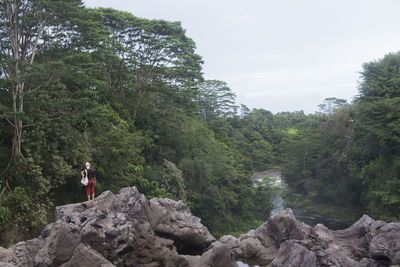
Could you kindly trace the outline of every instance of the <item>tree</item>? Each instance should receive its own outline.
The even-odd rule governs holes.
[[[219,117],[232,115],[236,113],[237,106],[235,104],[235,95],[227,85],[227,83],[222,81],[216,80],[206,80],[198,85],[199,89],[199,94],[197,100],[201,115],[205,120],[210,120],[219,118]]]
[[[4,0],[0,5],[0,29],[1,47],[0,53],[1,67],[1,74],[3,79],[7,79],[10,85],[10,89],[12,94],[12,119],[5,117],[13,129],[12,146],[13,155],[18,156],[22,155],[21,145],[22,141],[22,135],[23,121],[21,116],[24,111],[24,95],[25,85],[24,81],[25,71],[32,67],[38,48],[39,42],[43,37],[43,32],[46,26],[45,21],[45,9],[34,1],[10,0]]]
[[[3,92],[10,93],[10,100],[1,106],[2,115],[12,128],[13,132],[12,139],[12,156],[22,157],[22,137],[24,125],[24,119],[26,115],[24,108],[24,100],[27,94],[33,93],[41,88],[41,85],[33,86],[27,83],[27,77],[34,67],[35,59],[39,51],[45,49],[56,38],[61,39],[67,35],[71,37],[76,34],[71,18],[68,19],[61,13],[67,10],[72,10],[76,11],[81,6],[81,2],[72,0],[68,1],[51,1],[51,2],[31,0],[5,0],[0,3],[0,78],[2,81],[2,88]],[[66,24],[61,28],[63,21],[68,20],[69,25]]]
[[[250,114],[250,110],[246,105],[240,104],[240,117],[243,118],[248,115],[249,112]]]
[[[183,97],[187,97],[192,95],[191,91],[196,83],[202,79],[201,72],[201,57],[195,54],[195,43],[185,35],[185,31],[179,22],[170,22],[162,20],[152,20],[137,18],[130,14],[123,12],[110,9],[100,9],[103,13],[104,19],[104,23],[111,33],[110,37],[114,54],[113,61],[118,63],[118,68],[131,73],[128,79],[123,82],[119,82],[117,88],[123,95],[128,91],[132,92],[128,101],[133,101],[131,104],[131,112],[132,120],[135,122],[138,112],[146,95],[160,88],[171,87],[175,96]],[[109,83],[112,83],[112,75],[109,75]],[[109,74],[113,70],[106,66]]]
[[[31,38],[30,42],[20,44],[18,57],[14,58],[11,39],[7,28],[11,25],[7,18],[7,9],[2,9],[4,27],[0,29],[2,50],[0,76],[0,166],[10,172],[0,172],[0,244],[7,244],[30,238],[42,230],[44,225],[53,220],[54,206],[86,199],[78,180],[84,161],[92,162],[98,178],[96,195],[107,189],[115,192],[126,186],[135,186],[148,197],[169,197],[184,200],[195,214],[201,216],[205,224],[217,235],[237,231],[245,231],[258,224],[257,220],[265,220],[270,207],[268,186],[261,186],[256,190],[250,174],[252,167],[261,168],[273,161],[274,133],[272,128],[273,116],[269,111],[257,110],[252,112],[243,106],[244,117],[235,116],[235,96],[225,82],[215,80],[203,82],[200,57],[195,52],[195,43],[187,37],[180,23],[138,18],[128,13],[107,9],[86,9],[79,0],[59,1],[23,0],[0,2],[1,7],[20,2],[18,19],[14,21],[22,37],[18,41]],[[14,132],[9,130],[15,119],[21,123],[19,150],[12,147]],[[7,165],[13,150],[19,159]],[[13,89],[16,96],[16,112],[13,111]],[[203,110],[204,118],[199,117],[199,108]],[[22,56],[24,46],[28,47],[28,52]]]
[[[297,200],[304,203],[322,203],[340,206],[350,206],[359,216],[361,212],[370,214],[379,218],[387,220],[395,220],[399,211],[400,197],[399,166],[400,141],[399,137],[400,121],[400,96],[399,92],[400,70],[400,53],[387,54],[383,59],[364,64],[359,87],[359,94],[354,104],[349,105],[335,98],[328,98],[320,107],[324,114],[319,113],[307,116],[305,121],[296,127],[296,131],[286,136],[282,150],[285,164],[283,168],[283,173],[291,191],[288,197],[298,195]],[[307,201],[300,201],[301,197]]]
[[[376,215],[387,220],[393,220],[399,212],[400,195],[399,194],[399,162],[400,144],[399,135],[400,119],[399,115],[400,109],[400,96],[399,92],[400,72],[400,53],[392,53],[379,60],[367,63],[363,65],[363,70],[361,74],[361,80],[355,113],[355,122],[354,127],[355,137],[354,144],[351,151],[351,176],[356,177],[363,185],[361,201],[368,209],[369,213]]]
[[[54,203],[65,203],[64,195],[55,193],[62,192],[73,183],[82,161],[89,158],[90,147],[82,131],[82,125],[78,125],[87,114],[97,109],[99,105],[87,106],[88,95],[95,95],[88,85],[94,81],[95,66],[87,67],[93,63],[88,51],[95,52],[90,47],[98,32],[90,10],[84,9],[80,1],[33,1],[4,1],[0,3],[0,24],[0,46],[0,113],[2,117],[2,137],[7,137],[10,141],[1,140],[2,146],[10,149],[1,155],[2,160],[7,157],[0,175],[0,205],[12,210],[12,216],[8,218],[7,226],[12,222],[18,222],[17,226],[12,224],[14,231],[21,233],[27,238],[42,230],[43,225],[53,219],[51,215]],[[13,197],[20,200],[28,199],[23,208],[14,208]],[[10,239],[4,242],[19,241],[23,236],[14,237],[10,235]],[[69,191],[70,195],[76,196],[78,189]],[[1,232],[0,243],[5,241]],[[97,117],[102,114],[97,112]],[[7,227],[1,230],[7,231]]]
[[[383,98],[391,98],[400,96],[400,92],[399,88],[400,82],[400,52],[396,53],[391,53],[387,55],[382,59],[366,63],[363,66],[363,70],[361,73],[361,82],[359,88],[359,95],[356,101],[372,101],[377,100]]]
[[[163,165],[163,173],[162,182],[161,186],[165,187],[168,193],[169,193],[173,196],[172,197],[178,200],[181,200],[186,203],[187,201],[187,193],[185,189],[184,180],[182,173],[182,171],[177,168],[175,164],[167,160],[164,160]]]
[[[325,98],[324,102],[323,103],[318,105],[319,108],[322,113],[330,115],[334,111],[343,107],[347,102],[348,101],[344,99],[340,99],[333,97],[329,97],[331,98]]]

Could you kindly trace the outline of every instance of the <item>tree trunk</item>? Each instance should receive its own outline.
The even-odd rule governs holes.
[[[22,143],[22,120],[18,119],[17,119],[16,123],[17,123],[16,127],[14,127],[13,136],[13,140],[12,138],[13,143],[13,147],[12,151],[13,155],[19,158],[20,157],[22,157],[22,149],[21,151]]]
[[[17,82],[13,89],[13,110],[15,115],[14,116],[13,130],[12,145],[12,155],[18,157],[22,157],[22,137],[23,123],[22,119],[17,116],[17,114],[22,114],[23,112],[23,94],[24,84],[20,82]]]
[[[134,109],[132,113],[132,122],[135,123],[138,109],[139,109],[141,102],[145,93],[145,91],[144,90],[140,90],[138,93],[138,95],[134,104]]]
[[[33,63],[37,49],[42,30],[44,29],[43,21],[38,21],[37,25],[33,26],[28,29],[24,29],[20,17],[25,15],[23,11],[26,8],[30,6],[29,1],[15,0],[13,1],[7,1],[5,7],[5,13],[3,13],[7,28],[5,32],[8,36],[10,44],[10,53],[4,52],[12,55],[15,62],[15,69],[11,68],[7,71],[11,78],[15,79],[12,83],[12,91],[13,109],[14,115],[13,122],[9,121],[13,129],[12,144],[12,155],[18,157],[22,157],[22,142],[23,122],[21,116],[24,111],[24,91],[23,70],[21,67],[24,65],[28,65],[26,72]],[[33,10],[31,14],[27,14],[28,16],[37,15],[42,11]]]

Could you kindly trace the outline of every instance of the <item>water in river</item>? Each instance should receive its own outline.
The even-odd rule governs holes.
[[[265,170],[267,171],[260,172],[253,175],[252,178],[256,180],[262,180],[263,177],[267,176],[274,179],[273,185],[277,187],[277,189],[282,189],[284,186],[282,182],[282,178],[281,173],[277,170]],[[270,217],[275,215],[279,213],[285,208],[284,205],[284,201],[282,197],[279,193],[278,191],[277,191],[273,193],[271,201],[272,201],[274,209],[270,212]]]

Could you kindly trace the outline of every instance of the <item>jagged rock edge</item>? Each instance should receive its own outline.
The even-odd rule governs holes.
[[[216,240],[198,218],[192,215],[189,209],[183,202],[169,199],[154,199],[148,200],[134,187],[121,189],[117,196],[109,191],[103,192],[94,203],[85,202],[56,207],[56,221],[46,227],[38,238],[18,243],[6,249],[0,247],[0,266],[76,266],[76,262],[81,264],[86,260],[93,266],[225,266],[237,266],[237,260],[260,266],[394,266],[400,264],[400,224],[376,221],[365,215],[350,227],[344,230],[332,231],[322,225],[312,227],[297,221],[291,209],[287,209],[272,217],[256,229],[238,237],[224,236]]]

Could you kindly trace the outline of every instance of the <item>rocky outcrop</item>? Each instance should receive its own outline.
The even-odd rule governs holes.
[[[134,188],[124,188],[116,195],[108,191],[100,195],[93,203],[87,202],[56,207],[56,221],[45,228],[40,237],[17,244],[7,249],[0,248],[0,266],[106,266],[207,266],[222,267],[237,266],[236,261],[240,260],[250,265],[269,266],[369,266],[400,266],[400,224],[388,223],[374,220],[365,215],[356,223],[346,230],[332,231],[321,225],[311,227],[296,220],[291,210],[287,209],[274,216],[258,228],[236,238],[228,235],[216,240],[201,223],[200,219],[192,215],[188,207],[181,202],[168,199],[156,199],[148,200]]]

